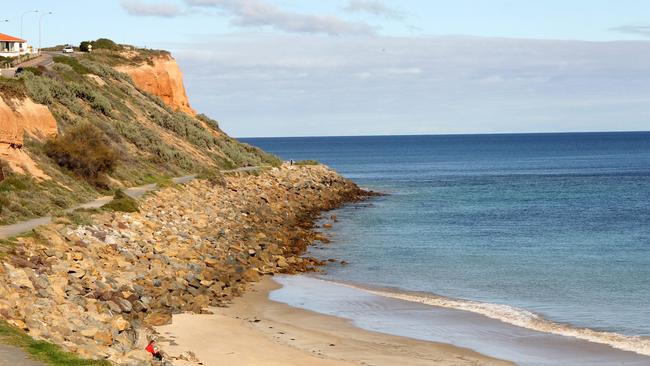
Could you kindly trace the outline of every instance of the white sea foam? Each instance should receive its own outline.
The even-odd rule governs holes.
[[[467,300],[450,298],[435,295],[421,294],[366,288],[345,283],[335,282],[342,285],[379,296],[417,303],[446,308],[467,311],[478,314],[513,325],[537,331],[571,337],[596,343],[607,345],[620,350],[629,351],[643,355],[650,356],[650,339],[646,337],[634,336],[628,336],[613,332],[599,331],[587,328],[580,328],[566,324],[558,323],[545,319],[539,315],[526,310],[504,305]]]

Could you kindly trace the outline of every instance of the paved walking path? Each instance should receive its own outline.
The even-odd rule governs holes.
[[[14,224],[4,226],[0,226],[0,239],[6,239],[29,231],[37,227],[48,224],[52,221],[52,216],[47,216],[19,222]],[[156,184],[150,184],[141,186],[129,188],[124,190],[126,194],[136,199],[141,197],[148,192],[154,191],[158,188]],[[93,201],[76,206],[66,211],[70,211],[80,208],[98,208],[110,202],[114,198],[111,196],[103,196]],[[196,177],[193,175],[189,175],[172,179],[173,182],[177,184],[185,184]]]
[[[41,363],[33,360],[28,357],[28,356],[23,350],[13,346],[5,345],[0,345],[0,366],[45,366]]]
[[[11,225],[0,226],[0,239],[6,239],[29,231],[37,227],[48,224],[52,221],[52,216],[47,216],[19,222]],[[141,186],[129,188],[124,190],[126,194],[136,199],[141,197],[145,194],[158,188],[156,184],[149,184]],[[79,208],[99,208],[108,203],[112,200],[113,196],[104,196],[87,203],[76,206],[65,211],[72,211]],[[171,180],[177,184],[185,184],[196,178],[195,174],[174,178]],[[222,170],[221,173],[248,172],[260,169],[260,167],[255,166],[251,167],[246,167],[229,170]]]

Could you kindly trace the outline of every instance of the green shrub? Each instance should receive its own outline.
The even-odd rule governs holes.
[[[300,161],[294,162],[294,165],[304,166],[311,165],[320,165],[320,163],[318,161],[314,160],[304,160]]]
[[[17,174],[11,174],[4,179],[0,184],[0,192],[7,192],[21,190],[26,190],[29,186],[31,177]]]
[[[209,127],[215,130],[215,131],[222,132],[219,127],[219,123],[217,121],[210,118],[204,114],[199,114],[195,117],[199,120],[203,122]]]
[[[119,50],[121,47],[111,40],[106,38],[101,38],[90,42],[92,45],[93,50],[103,49],[112,50]]]
[[[84,112],[75,94],[69,89],[69,83],[61,82],[45,76],[38,76],[30,74],[25,74],[22,78],[26,87],[27,93],[35,102],[51,106],[58,102],[66,107],[76,115],[83,116]]]
[[[4,194],[0,194],[0,215],[4,209],[4,207],[6,207],[10,205],[10,201],[8,197]]]
[[[92,71],[87,67],[81,64],[76,58],[64,56],[57,56],[53,58],[54,63],[65,64],[69,66],[77,73],[82,75],[92,73]]]
[[[90,50],[90,48],[91,42],[87,41],[82,41],[79,46],[79,50],[82,52],[89,52]]]
[[[85,84],[77,83],[66,83],[68,88],[76,97],[86,101],[90,104],[91,108],[107,116],[111,116],[112,110],[112,105],[108,99]]]
[[[24,67],[22,68],[22,72],[30,72],[35,75],[40,76],[47,70],[44,66],[40,65],[37,67]]]
[[[118,152],[103,132],[95,126],[88,123],[83,123],[70,129],[64,134],[48,141],[44,147],[46,154],[56,162],[59,166],[64,167],[80,175],[94,185],[100,185],[101,181],[98,178],[103,174],[111,173],[114,169],[118,162]]]
[[[92,215],[100,211],[96,209],[74,209],[76,210],[65,212],[61,212],[60,214],[54,215],[57,218],[62,218],[70,220],[74,224],[80,226],[87,226],[92,224]]]
[[[133,198],[124,193],[122,190],[117,190],[112,201],[102,207],[103,209],[112,211],[123,212],[129,212],[127,213],[135,212],[139,212],[138,202]]]
[[[0,96],[4,101],[8,103],[12,99],[17,99],[21,100],[25,98],[27,90],[24,83],[22,79],[0,77]]]
[[[197,173],[197,179],[201,179],[206,180],[213,186],[219,185],[220,186],[225,186],[226,182],[223,176],[219,170],[212,168],[213,169],[208,168],[204,168],[198,175]]]

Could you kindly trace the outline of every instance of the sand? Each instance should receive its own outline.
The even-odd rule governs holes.
[[[156,328],[160,335],[159,344],[162,350],[173,358],[189,351],[193,352],[200,362],[183,362],[178,364],[197,365],[283,366],[386,365],[460,365],[513,365],[511,363],[487,357],[470,350],[444,344],[416,340],[367,331],[353,326],[350,321],[295,308],[268,299],[268,293],[280,286],[270,278],[265,278],[259,283],[251,287],[244,296],[236,299],[231,307],[210,309],[215,314],[184,314],[174,315],[172,324]]]

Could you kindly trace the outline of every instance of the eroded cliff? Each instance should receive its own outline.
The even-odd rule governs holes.
[[[191,108],[184,85],[182,73],[174,58],[167,54],[162,54],[138,65],[126,65],[117,67],[116,69],[129,75],[132,79],[136,86],[143,90],[159,97],[169,106],[174,109],[193,115],[197,113]]]
[[[56,136],[57,132],[57,123],[54,117],[48,108],[44,105],[35,103],[30,99],[26,98],[22,100],[18,99],[11,99],[7,102],[2,98],[0,98],[0,159],[4,160],[13,171],[24,174],[29,174],[40,179],[45,179],[49,178],[33,160],[22,148],[26,134],[38,139],[47,139]]]

